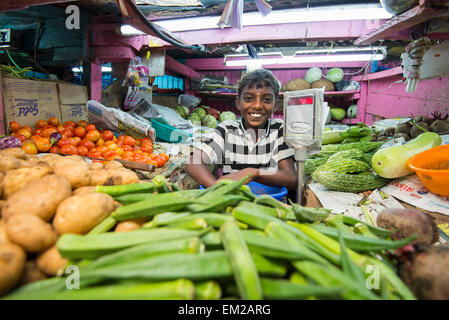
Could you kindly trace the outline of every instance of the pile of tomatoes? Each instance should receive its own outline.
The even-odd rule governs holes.
[[[12,136],[17,137],[22,143],[22,147],[27,154],[36,154],[39,152],[45,152],[78,155],[107,160],[121,159],[150,164],[161,167],[170,159],[166,153],[154,154],[152,140],[148,138],[139,139],[135,139],[131,136],[123,135],[116,137],[111,130],[98,130],[95,125],[83,120],[77,122],[69,121],[62,123],[56,118],[48,118],[50,119],[37,121],[35,129],[28,126],[21,126],[19,122],[13,121],[9,122],[9,128]]]

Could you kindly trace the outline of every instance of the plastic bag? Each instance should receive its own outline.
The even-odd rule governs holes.
[[[180,94],[178,98],[178,104],[182,106],[185,106],[189,108],[194,108],[198,106],[200,103],[201,101],[202,100],[194,96],[186,94]]]
[[[128,90],[123,106],[124,111],[132,110],[135,106],[142,98],[144,96],[149,95],[151,100],[151,87],[148,86],[149,74],[149,67],[145,64],[141,58],[137,56],[131,60],[129,64],[127,73],[125,78],[122,84],[124,86],[128,86]]]

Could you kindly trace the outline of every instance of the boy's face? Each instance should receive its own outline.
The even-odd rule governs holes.
[[[266,86],[264,82],[253,85],[252,87],[244,87],[241,94],[241,98],[237,97],[236,101],[237,107],[242,117],[249,128],[257,129],[265,126],[267,120],[271,118],[272,113],[276,111],[277,105],[273,88],[269,86]]]

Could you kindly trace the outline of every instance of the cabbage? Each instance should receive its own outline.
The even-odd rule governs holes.
[[[210,115],[206,115],[202,121],[203,126],[206,126],[210,128],[216,128],[217,124],[217,120],[214,116]]]
[[[312,83],[321,79],[322,75],[322,73],[321,69],[316,67],[311,67],[313,68],[308,69],[304,78],[305,80],[311,84]]]
[[[185,112],[186,118],[190,113],[190,111],[188,107],[184,106],[181,107],[184,109],[184,114]]]
[[[195,113],[199,114],[201,120],[203,120],[207,114],[205,109],[204,108],[198,107],[193,110],[193,113]]]
[[[343,79],[344,73],[342,69],[340,68],[332,68],[327,72],[326,77],[330,82],[336,83]]]
[[[227,120],[236,120],[236,114],[230,111],[225,111],[220,114],[219,119],[220,122],[223,122]]]
[[[185,111],[183,107],[178,105],[175,109],[176,113],[178,113],[179,116],[185,119],[186,119],[186,115]]]
[[[190,116],[190,121],[191,121],[193,125],[200,126],[201,124],[201,119],[199,114],[194,112]]]

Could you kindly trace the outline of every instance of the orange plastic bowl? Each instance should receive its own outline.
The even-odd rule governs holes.
[[[415,155],[409,159],[407,164],[409,168],[416,172],[417,175],[423,184],[429,191],[442,196],[449,197],[449,145],[443,145],[441,146],[435,147]]]

